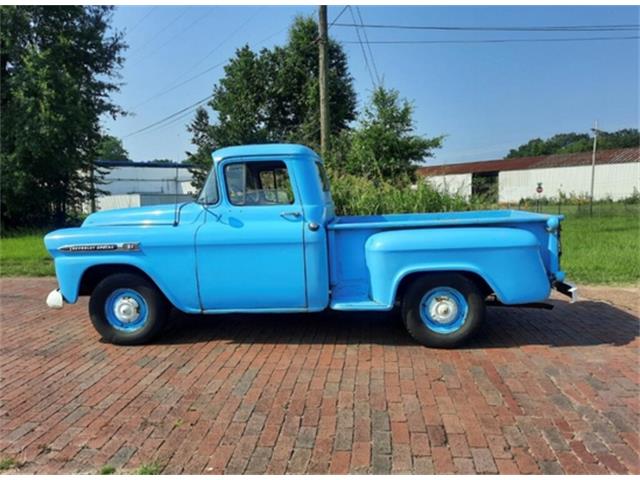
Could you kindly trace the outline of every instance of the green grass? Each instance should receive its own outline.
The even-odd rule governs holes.
[[[46,232],[34,231],[36,232],[17,232],[5,235],[0,239],[0,276],[4,277],[21,276],[47,276],[54,275],[53,261],[46,250],[43,241],[43,237]]]
[[[162,466],[154,462],[153,463],[141,465],[136,471],[135,474],[142,475],[159,475],[162,471]]]
[[[0,460],[0,471],[3,471],[11,469],[15,467],[18,465],[16,461],[12,458],[4,458]]]
[[[601,284],[621,284],[636,283],[640,281],[640,217],[627,215],[585,217],[568,215],[562,225],[562,241],[563,253],[561,261],[561,268],[567,272],[569,280],[580,283]]]
[[[99,470],[99,474],[102,475],[110,475],[115,473],[116,471],[115,467],[109,465],[105,465]]]

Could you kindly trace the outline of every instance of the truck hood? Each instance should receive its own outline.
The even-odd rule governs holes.
[[[191,223],[203,209],[199,204],[193,202],[186,204],[171,204],[122,209],[117,209],[97,212],[90,215],[86,218],[82,225],[84,227],[111,226],[127,226],[142,225],[146,226],[161,225],[172,225],[177,217],[176,210],[180,208],[179,219],[180,223]]]

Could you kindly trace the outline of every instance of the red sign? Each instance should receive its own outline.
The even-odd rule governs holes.
[[[538,184],[537,189],[536,187],[536,192],[539,194],[543,193],[543,188],[541,184]]]

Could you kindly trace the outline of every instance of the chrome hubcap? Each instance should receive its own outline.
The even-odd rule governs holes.
[[[117,319],[121,322],[126,323],[130,323],[138,320],[140,307],[137,301],[133,298],[125,296],[119,299],[116,303],[114,307],[114,313]]]
[[[436,322],[442,324],[447,324],[453,321],[458,315],[458,309],[457,302],[452,298],[448,296],[437,296],[430,301],[428,308],[431,319]]]

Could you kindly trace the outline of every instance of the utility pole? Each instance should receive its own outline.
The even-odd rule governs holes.
[[[591,130],[593,131],[594,137],[593,141],[592,160],[591,180],[590,197],[590,216],[593,216],[594,187],[595,169],[596,160],[597,140],[598,130],[597,125],[597,121],[595,121],[594,126]]]
[[[321,155],[325,159],[328,151],[329,135],[329,110],[328,85],[328,56],[327,47],[328,39],[327,16],[327,6],[322,4],[319,8],[319,84],[320,110],[320,127]]]

